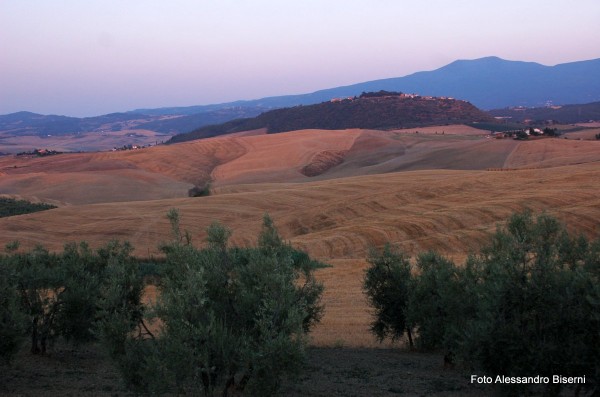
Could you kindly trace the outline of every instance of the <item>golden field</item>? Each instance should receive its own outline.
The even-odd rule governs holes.
[[[526,208],[547,212],[568,223],[570,228],[592,237],[600,236],[600,142],[569,139],[544,139],[525,141],[487,139],[477,130],[460,125],[387,132],[359,130],[328,131],[310,130],[270,135],[260,131],[134,151],[66,154],[42,158],[0,157],[0,193],[59,204],[59,208],[43,212],[0,219],[0,245],[17,239],[25,249],[38,244],[57,250],[66,242],[85,240],[95,247],[111,239],[130,240],[139,256],[157,255],[157,244],[170,238],[166,213],[171,207],[180,209],[183,227],[189,230],[196,244],[202,244],[206,227],[216,219],[233,230],[232,243],[241,245],[254,244],[264,213],[269,212],[283,236],[293,244],[332,266],[317,273],[326,286],[324,298],[327,313],[312,335],[315,345],[378,346],[368,331],[369,315],[361,285],[368,248],[392,241],[411,254],[432,248],[460,260],[483,245],[495,227],[512,213]],[[211,180],[212,196],[198,198],[187,197],[187,189]]]

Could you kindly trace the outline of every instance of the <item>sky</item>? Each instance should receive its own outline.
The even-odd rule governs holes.
[[[52,0],[0,0],[0,115],[23,110],[46,114],[91,116],[140,108],[201,105],[280,95],[307,93],[322,89],[436,69],[456,60],[496,56],[509,60],[532,61],[546,65],[600,58],[600,1],[596,0],[308,0]]]

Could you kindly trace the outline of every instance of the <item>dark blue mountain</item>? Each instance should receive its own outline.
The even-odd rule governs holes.
[[[385,90],[425,95],[453,97],[468,100],[480,109],[493,109],[514,106],[524,106],[528,107],[543,106],[549,101],[555,104],[576,104],[600,101],[600,59],[562,64],[554,66],[546,66],[531,62],[509,61],[494,57],[488,57],[474,60],[460,60],[433,71],[419,72],[403,77],[378,80],[324,90],[305,95],[267,98],[255,102],[267,107],[285,106],[314,103],[337,97],[358,95],[362,92]]]
[[[443,96],[464,99],[481,109],[487,110],[515,106],[536,107],[543,106],[549,102],[556,104],[578,104],[600,101],[600,59],[566,63],[553,66],[547,66],[532,62],[510,61],[495,57],[488,57],[474,60],[459,60],[435,70],[419,72],[403,77],[377,80],[322,90],[307,94],[270,97],[255,100],[239,101],[215,105],[199,106],[183,108],[165,108],[166,113],[162,113],[161,109],[145,110],[138,110],[134,112],[150,114],[164,114],[173,113],[186,114],[232,106],[270,109],[320,103],[335,98],[356,96],[364,92],[372,92],[383,90],[434,96]]]

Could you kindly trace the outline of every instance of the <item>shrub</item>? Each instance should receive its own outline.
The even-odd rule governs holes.
[[[192,188],[188,190],[188,196],[191,197],[202,197],[209,196],[211,192],[211,190],[210,192],[211,186],[210,182],[208,182],[204,184],[199,186],[197,185]]]
[[[525,140],[529,138],[529,136],[525,131],[521,130],[522,131],[517,131],[514,136],[515,138],[513,139],[521,140]]]
[[[543,129],[544,135],[552,137],[557,137],[561,134],[560,133],[557,128],[553,128],[547,127]]]

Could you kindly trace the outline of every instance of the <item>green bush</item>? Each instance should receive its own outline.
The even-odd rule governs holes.
[[[207,182],[199,186],[197,185],[192,188],[188,190],[188,196],[191,197],[202,197],[209,196],[211,193],[211,182]]]

